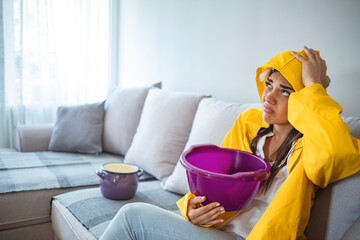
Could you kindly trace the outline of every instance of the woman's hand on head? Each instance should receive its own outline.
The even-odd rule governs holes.
[[[204,202],[206,198],[204,197],[194,197],[189,200],[188,208],[187,216],[188,214],[189,219],[193,224],[200,225],[211,225],[223,222],[223,219],[218,219],[216,218],[225,212],[224,208],[218,204],[220,203],[214,202],[204,206],[199,206],[201,205],[199,204]]]
[[[296,52],[292,51],[292,55],[299,60],[302,64],[302,75],[303,83],[305,87],[310,85],[314,83],[318,83],[322,84],[325,89],[329,86],[330,82],[330,78],[326,74],[327,67],[326,65],[326,61],[320,58],[319,54],[312,49],[310,49],[305,46],[304,45],[304,50],[307,55],[308,59],[309,60],[307,60]]]

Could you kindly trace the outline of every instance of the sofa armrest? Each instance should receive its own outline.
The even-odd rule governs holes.
[[[14,147],[17,151],[22,152],[48,151],[48,147],[50,140],[53,128],[53,124],[37,124],[33,125],[19,125],[15,131],[13,140]]]

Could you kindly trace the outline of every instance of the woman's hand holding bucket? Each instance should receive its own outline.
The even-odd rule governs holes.
[[[225,220],[216,218],[220,216],[220,215],[224,213],[225,211],[224,207],[220,206],[220,203],[216,202],[210,203],[204,206],[200,205],[206,200],[206,197],[202,197],[198,196],[200,197],[195,197],[190,199],[189,201],[187,214],[189,218],[189,219],[193,224],[200,225],[212,225],[216,224],[221,223]]]

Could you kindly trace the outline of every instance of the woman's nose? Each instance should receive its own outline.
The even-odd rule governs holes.
[[[269,102],[271,104],[275,104],[276,102],[276,100],[275,95],[273,91],[269,92],[265,95],[265,101]]]

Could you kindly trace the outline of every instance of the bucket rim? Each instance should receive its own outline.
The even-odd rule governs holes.
[[[180,162],[183,167],[189,172],[205,177],[221,180],[234,181],[253,182],[262,181],[266,179],[270,176],[271,167],[269,163],[264,159],[254,154],[236,149],[224,148],[211,144],[196,144],[198,145],[193,145],[187,150],[181,154],[180,158]],[[187,156],[199,148],[205,148],[221,150],[221,151],[240,152],[243,154],[250,155],[264,164],[264,169],[260,169],[255,171],[242,172],[238,172],[230,175],[228,174],[224,174],[212,172],[207,171],[199,168],[191,164],[186,160],[186,156]]]

